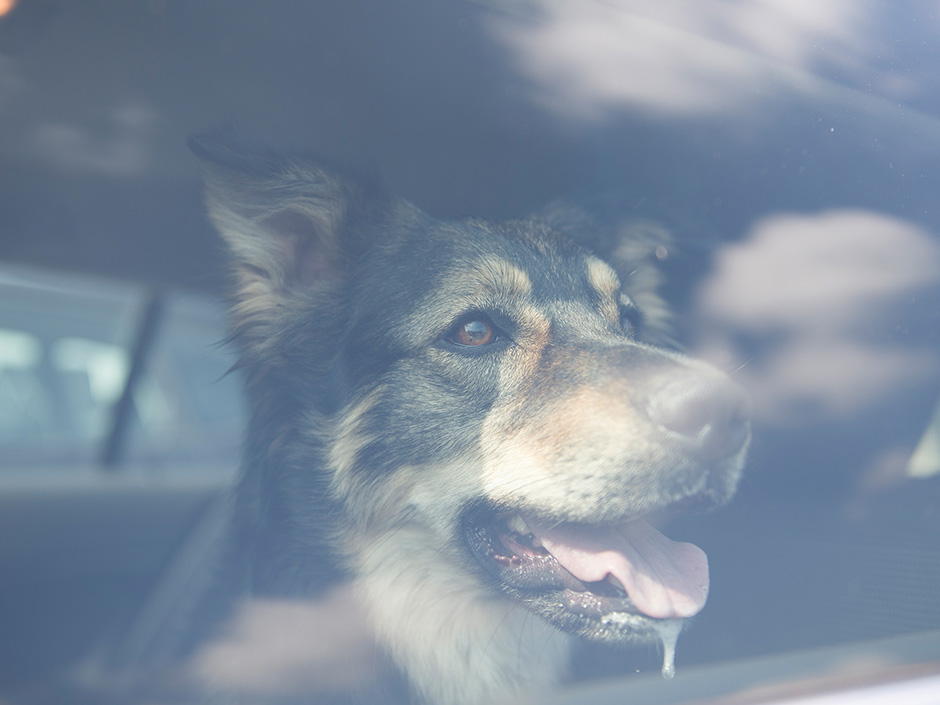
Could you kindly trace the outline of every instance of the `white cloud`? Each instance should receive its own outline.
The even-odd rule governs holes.
[[[776,82],[797,82],[793,75],[779,69],[808,70],[823,61],[854,72],[866,69],[866,59],[878,51],[871,27],[874,19],[857,4],[847,0],[756,0],[744,3],[728,0],[660,0],[654,3],[637,0],[579,0],[532,0],[524,5],[529,12],[500,14],[491,19],[491,32],[516,55],[520,69],[538,85],[537,98],[558,112],[582,118],[602,118],[610,109],[623,106],[684,115],[727,114],[752,102],[768,89],[767,78],[773,76]],[[804,89],[812,82],[804,75]]]
[[[141,174],[148,168],[152,154],[152,143],[158,118],[157,113],[146,105],[130,103],[112,109],[92,128],[59,122],[44,122],[35,127],[32,139],[40,159],[62,170],[77,172],[89,172],[114,176],[129,176]]]
[[[696,298],[696,320],[702,324],[701,354],[732,371],[753,394],[757,418],[775,423],[806,424],[857,412],[917,384],[925,383],[940,373],[940,352],[896,333],[908,304],[920,296],[940,297],[940,246],[931,234],[912,224],[874,212],[859,210],[838,210],[815,215],[781,215],[760,221],[744,241],[727,246],[716,255],[715,267]],[[757,358],[735,343],[743,338],[758,342]]]
[[[714,276],[702,292],[701,304],[710,315],[726,323],[754,330],[784,327],[805,330],[810,325],[829,330],[841,330],[872,314],[872,307],[888,297],[897,297],[937,282],[940,277],[940,251],[935,238],[917,226],[877,213],[861,210],[834,210],[815,215],[777,215],[758,222],[745,242],[725,248],[716,256]]]

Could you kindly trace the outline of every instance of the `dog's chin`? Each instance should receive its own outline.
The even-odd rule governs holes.
[[[511,598],[564,632],[593,641],[614,645],[640,641],[656,641],[660,639],[660,623],[665,621],[643,615],[638,612],[628,598],[614,598],[596,593],[590,590],[580,591],[569,589],[554,590],[541,593],[517,590],[507,586],[503,590]]]
[[[707,566],[703,552],[690,544],[678,544],[667,539],[641,518],[636,516],[606,524],[575,524],[543,517],[536,518],[523,512],[478,506],[464,513],[462,525],[465,542],[472,556],[499,591],[563,631],[592,640],[613,644],[659,639],[663,623],[681,621],[695,614],[704,604],[708,589]],[[678,599],[671,599],[677,591],[657,586],[647,577],[632,578],[631,572],[670,573],[669,559],[659,558],[647,560],[652,553],[667,554],[677,552],[701,554],[685,569],[697,575],[680,577],[667,574],[666,581],[682,583]],[[564,547],[552,543],[559,533],[580,536],[596,555],[614,556],[612,560],[626,566],[606,574],[603,565],[591,566],[578,554],[582,546]],[[621,536],[615,541],[623,542],[635,565],[614,549],[606,550],[598,536],[620,536],[624,526],[643,525],[641,538],[636,541],[644,546],[638,555]],[[698,497],[703,508],[711,502]],[[683,592],[697,593],[687,599]],[[668,550],[657,546],[671,544]],[[564,557],[561,561],[552,551]]]

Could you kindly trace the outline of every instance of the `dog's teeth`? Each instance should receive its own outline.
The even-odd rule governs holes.
[[[509,529],[517,534],[524,535],[531,533],[530,530],[523,520],[519,515],[513,515],[507,520],[506,524]]]

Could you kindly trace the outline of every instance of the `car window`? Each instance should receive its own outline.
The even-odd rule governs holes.
[[[755,701],[937,676],[940,650],[940,8],[928,1],[508,0],[290,2],[0,0],[0,606],[0,668],[0,702],[112,700],[115,693],[148,702],[342,700],[469,705],[481,683],[493,689],[478,701],[532,697],[523,684],[542,683],[539,698],[575,702],[679,702],[720,696]],[[642,640],[618,644],[636,617],[655,620]],[[679,618],[673,679],[660,677]]]
[[[114,428],[116,411],[127,384],[141,324],[150,293],[143,287],[17,268],[1,274],[0,319],[0,396],[3,455],[11,467],[17,464],[81,463],[101,460]],[[142,373],[131,392],[129,439],[120,462],[168,462],[201,457],[234,458],[243,410],[237,375],[227,376],[234,359],[222,345],[226,327],[220,305],[202,296],[163,293],[158,335],[145,354]]]
[[[141,294],[133,290],[107,289],[96,292],[48,277],[31,280],[27,271],[7,271],[1,281],[0,313],[4,352],[2,401],[4,408],[4,456],[10,461],[19,456],[39,462],[62,459],[88,460],[94,457],[109,428],[112,406],[121,395],[129,368],[129,349],[132,343],[134,310],[142,300]]]
[[[157,336],[147,361],[147,372],[140,381],[133,400],[139,422],[130,435],[125,453],[128,462],[147,460],[169,463],[200,458],[236,464],[245,413],[241,376],[230,370],[235,363],[231,350],[225,346],[225,324],[221,308],[217,302],[179,295],[166,298]]]

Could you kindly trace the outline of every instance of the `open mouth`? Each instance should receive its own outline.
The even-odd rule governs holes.
[[[709,584],[707,556],[694,544],[672,541],[641,517],[610,524],[587,524],[552,521],[522,512],[479,511],[471,514],[465,526],[468,545],[477,561],[495,578],[502,589],[563,628],[592,636],[617,638],[616,627],[652,627],[659,620],[683,619],[697,614],[705,604]]]

